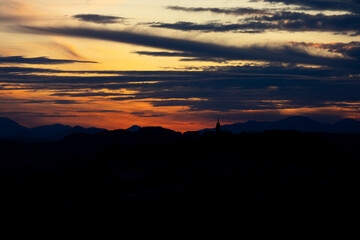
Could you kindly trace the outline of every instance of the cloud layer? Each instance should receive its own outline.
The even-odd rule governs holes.
[[[283,3],[289,5],[296,5],[304,7],[304,9],[321,10],[345,11],[347,11],[355,13],[360,13],[360,2],[357,0],[253,0],[254,2],[261,1],[269,2],[274,3]]]
[[[360,102],[360,83],[359,78],[351,78],[343,76],[335,77],[325,69],[319,70],[308,68],[298,67],[264,66],[260,67],[246,66],[233,66],[228,68],[190,72],[182,71],[130,72],[119,72],[114,76],[101,77],[91,76],[59,76],[45,75],[41,76],[29,74],[25,76],[19,71],[15,73],[4,71],[0,78],[0,84],[8,89],[12,86],[21,86],[15,90],[30,89],[36,91],[44,88],[52,94],[53,100],[23,100],[27,104],[34,104],[49,103],[65,105],[81,104],[90,101],[112,101],[127,104],[131,101],[149,103],[156,107],[183,107],[188,112],[196,112],[206,115],[207,111],[218,112],[224,114],[228,113],[230,119],[233,112],[256,111],[266,113],[270,111],[280,112],[286,109],[334,109],[338,107],[338,111],[356,112]],[[143,117],[159,117],[163,114],[146,111],[130,111],[132,115]],[[327,77],[331,75],[331,80]]]
[[[342,33],[348,33],[349,35],[356,36],[360,34],[360,15],[356,11],[356,7],[354,13],[341,15],[337,14],[331,15],[307,13],[302,11],[289,11],[274,9],[235,8],[189,8],[177,6],[171,6],[167,9],[188,12],[209,12],[240,16],[246,16],[239,19],[237,23],[230,23],[214,22],[200,23],[180,21],[175,23],[154,22],[149,24],[151,27],[172,29],[184,31],[222,32],[228,32],[228,31],[244,33],[261,33],[267,31],[280,31],[299,32],[310,31]],[[332,7],[345,5],[335,1],[321,1],[321,6],[317,1],[311,2],[304,1],[302,6],[312,6],[316,9],[316,6]],[[288,3],[299,3],[303,1],[288,1]],[[327,5],[327,2],[331,2],[333,5]],[[359,3],[352,2],[354,5]],[[280,2],[287,2],[285,1],[277,1]],[[319,8],[317,10],[323,10]]]
[[[268,46],[255,45],[242,47],[235,47],[197,41],[144,34],[127,31],[115,31],[106,29],[58,27],[26,27],[21,27],[22,31],[35,34],[56,35],[105,40],[116,42],[126,43],[155,48],[182,52],[193,55],[195,57],[200,57],[221,58],[229,60],[249,60],[258,61],[281,62],[295,64],[305,64],[329,66],[340,68],[354,68],[358,69],[359,62],[351,59],[332,57],[317,56],[309,53],[303,49],[288,45]]]

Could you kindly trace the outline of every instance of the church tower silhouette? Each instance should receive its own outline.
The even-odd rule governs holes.
[[[216,132],[218,135],[221,131],[221,127],[219,119],[217,121],[216,128]]]

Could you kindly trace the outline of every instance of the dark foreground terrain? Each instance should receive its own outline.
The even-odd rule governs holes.
[[[359,157],[360,135],[303,133],[292,131],[268,131],[263,133],[243,134],[238,135],[227,133],[216,134],[208,132],[201,136],[196,132],[183,134],[160,128],[143,128],[135,133],[123,130],[102,132],[94,135],[79,134],[71,135],[60,142],[26,143],[11,141],[0,141],[1,158],[0,163],[1,205],[2,210],[18,212],[30,211],[41,212],[63,211],[108,212],[128,212],[141,210],[172,211],[201,208],[210,211],[247,211],[253,209],[286,209],[290,210],[313,209],[328,209],[329,211],[356,208],[359,202],[360,166]]]

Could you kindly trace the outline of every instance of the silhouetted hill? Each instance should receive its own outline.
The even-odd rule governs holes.
[[[43,126],[31,129],[32,134],[38,139],[47,140],[58,141],[63,139],[67,136],[74,134],[95,134],[103,131],[107,131],[105,129],[93,128],[86,128],[79,126],[71,127],[66,125],[56,124],[54,125]]]
[[[33,128],[31,131],[33,135],[40,139],[63,139],[61,138],[65,137],[66,133],[71,131],[72,127],[60,124],[56,124],[52,125],[49,125],[37,127]]]
[[[294,117],[290,117],[283,120],[277,121],[273,123],[273,129],[268,129],[271,130],[275,129],[282,130],[293,130],[307,132],[325,132],[330,130],[330,125],[319,122],[311,119],[307,117],[297,116],[292,116]]]
[[[143,144],[165,142],[170,142],[178,140],[182,138],[182,133],[178,132],[168,129],[160,127],[145,127],[141,128],[135,132],[132,132],[127,130],[123,130],[103,131],[92,135],[86,134],[73,134],[68,136],[64,138],[64,141],[68,143],[85,143],[89,146],[97,147],[111,143],[115,144],[122,144],[123,146],[127,146],[134,143]]]
[[[32,128],[27,128],[20,125],[14,121],[10,119],[6,118],[0,118],[0,139],[9,140],[13,140],[29,142],[50,141],[60,141],[65,137],[75,133],[80,133],[93,134],[105,131],[105,129],[93,128],[86,128],[79,126],[73,127],[65,125],[59,124],[49,125]]]
[[[339,122],[335,124],[328,124],[319,122],[311,119],[307,117],[298,116],[294,116],[281,120],[272,122],[264,121],[250,121],[243,123],[238,123],[227,125],[222,125],[222,130],[227,131],[234,133],[251,132],[262,132],[268,130],[292,130],[306,132],[318,132],[341,133],[360,133],[360,122],[352,119],[346,119]],[[210,131],[215,131],[215,128],[211,129],[207,129],[201,130],[201,132]]]
[[[14,121],[8,118],[1,117],[0,120],[0,139],[9,139],[13,140],[28,139],[32,137],[30,129],[27,128],[20,125]]]
[[[343,120],[342,120],[333,125],[334,128],[336,132],[341,133],[360,133],[360,122],[353,119],[345,119]]]
[[[141,130],[141,127],[137,125],[135,125],[131,126],[131,127],[126,130],[128,131],[133,132],[137,132],[140,128]]]

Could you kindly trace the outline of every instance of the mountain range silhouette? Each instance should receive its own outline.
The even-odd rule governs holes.
[[[317,132],[340,133],[360,133],[360,121],[352,119],[345,119],[333,124],[322,123],[318,121],[312,120],[311,118],[300,116],[293,116],[282,120],[270,122],[268,121],[250,121],[243,123],[238,123],[226,125],[222,125],[222,130],[230,132],[239,134],[243,132],[263,132],[267,130],[292,130],[304,132]],[[214,131],[217,129],[213,128],[214,129],[205,129],[199,132]]]
[[[16,140],[30,142],[53,141],[58,141],[72,134],[79,133],[93,134],[101,132],[107,129],[93,128],[86,128],[79,126],[72,127],[67,125],[57,124],[36,127],[34,128],[28,128],[20,125],[15,121],[1,116],[0,121],[0,139],[12,140]]]
[[[322,123],[303,116],[293,116],[282,120],[270,122],[271,121],[250,121],[243,123],[238,123],[221,126],[222,131],[225,131],[237,134],[245,132],[261,132],[275,130],[291,130],[303,132],[345,133],[360,133],[360,121],[352,119],[345,119],[333,124]],[[106,131],[106,129],[98,128],[86,128],[79,126],[72,127],[67,125],[57,124],[29,128],[22,126],[15,121],[1,116],[0,121],[0,139],[24,141],[27,142],[55,141],[59,141],[70,135],[79,133],[90,134],[94,134]],[[166,131],[165,129],[160,127],[145,128],[135,125],[125,130],[132,132],[145,131]],[[200,133],[202,134],[209,131],[216,131],[215,127],[210,129],[205,129],[193,132],[187,132],[186,135]]]

